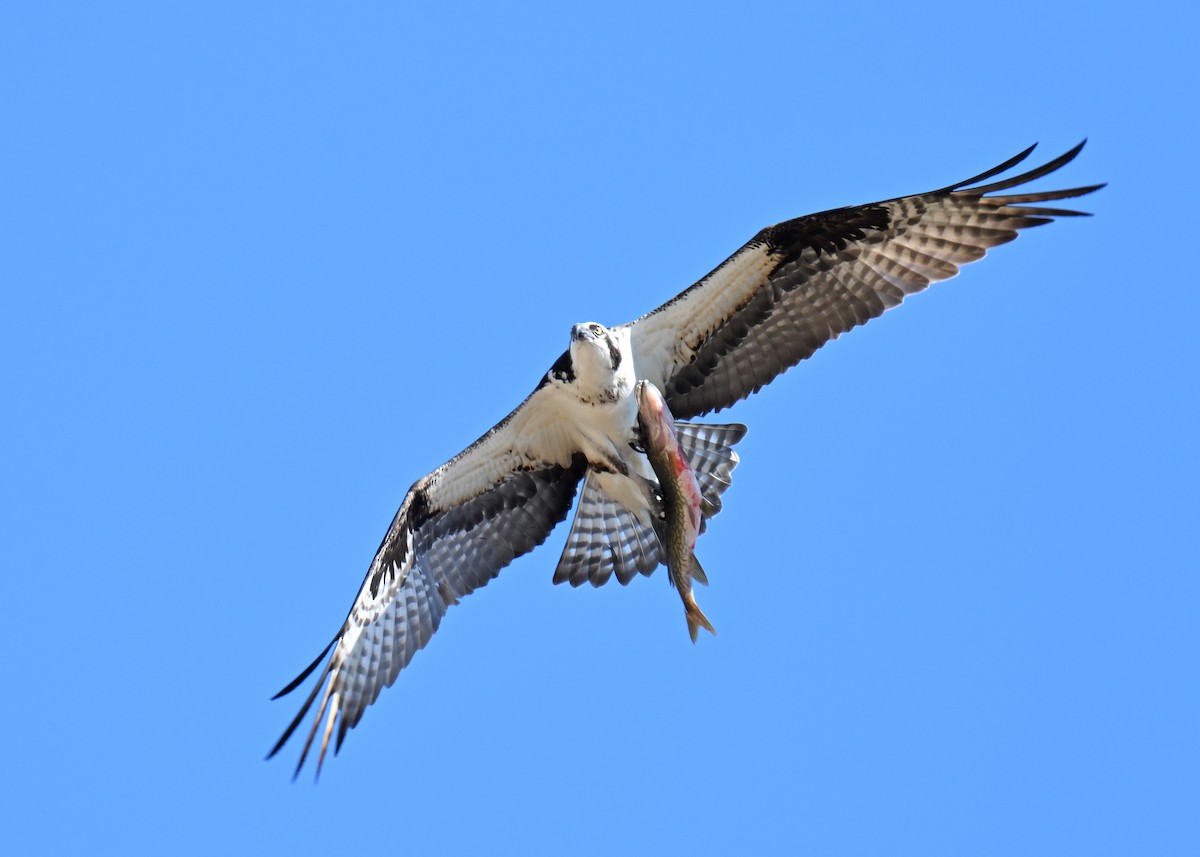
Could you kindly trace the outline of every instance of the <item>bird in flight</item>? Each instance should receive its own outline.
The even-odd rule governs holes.
[[[601,586],[614,576],[624,585],[638,574],[649,575],[669,558],[655,531],[664,502],[639,429],[636,385],[644,380],[660,391],[673,419],[686,420],[731,406],[842,334],[983,257],[988,249],[1015,239],[1022,229],[1085,213],[1038,204],[1090,194],[1103,184],[1054,191],[1005,193],[1067,165],[1084,148],[1083,144],[1028,172],[988,182],[1028,158],[1034,147],[975,177],[935,191],[811,214],[765,228],[704,278],[644,316],[613,328],[592,321],[572,326],[568,346],[518,407],[468,448],[411,486],[387,531],[341,629],[311,665],[275,697],[292,692],[323,664],[315,686],[267,758],[278,753],[320,698],[295,771],[298,775],[319,733],[318,775],[336,725],[335,753],[362,715],[433,635],[449,607],[490,580],[515,558],[540,545],[580,498],[553,581]],[[703,500],[704,518],[716,513],[737,458],[732,449],[745,427],[675,424],[678,446],[688,456]]]

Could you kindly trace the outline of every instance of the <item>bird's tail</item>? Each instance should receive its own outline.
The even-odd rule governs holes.
[[[721,494],[731,485],[732,471],[739,462],[739,455],[731,448],[743,438],[747,430],[746,426],[739,424],[707,425],[679,422],[675,424],[676,436],[680,447],[692,465],[703,498],[705,519],[714,515],[721,509]]]
[[[554,575],[554,583],[569,582],[574,587],[589,581],[593,586],[601,586],[614,576],[624,585],[639,573],[649,576],[666,558],[651,524],[642,523],[601,489],[591,470],[585,478],[567,540]],[[692,465],[703,500],[702,510],[706,519],[716,514],[721,508],[721,494],[731,485],[731,475],[740,458],[732,448],[746,434],[746,427],[740,424],[712,425],[676,423],[676,434],[680,446]],[[697,575],[697,580],[705,584],[707,579]]]

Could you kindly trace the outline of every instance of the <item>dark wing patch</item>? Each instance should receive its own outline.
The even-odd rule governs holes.
[[[846,207],[783,222],[762,230],[751,243],[760,242],[776,257],[781,265],[794,261],[806,250],[828,254],[835,254],[846,249],[850,243],[864,240],[870,231],[882,231],[888,228],[890,217],[887,208],[879,204],[860,207]]]
[[[1032,148],[981,175],[938,191],[806,216],[766,228],[704,279],[653,312],[631,324],[631,336],[642,374],[660,384],[671,410],[679,420],[727,407],[758,389],[841,334],[899,304],[907,296],[957,274],[960,266],[983,257],[988,249],[1016,238],[1019,230],[1083,212],[1037,207],[1036,203],[1085,195],[1103,185],[1005,196],[986,196],[1042,177],[1074,159],[1083,144],[1030,172],[986,185],[976,184],[1014,166],[1028,155]]]
[[[549,383],[551,377],[563,382],[570,383],[574,382],[575,376],[572,357],[569,348],[552,364],[551,368],[547,374],[538,385],[538,389]]]
[[[429,476],[410,490],[382,543],[344,625],[331,645],[333,651],[314,689],[269,755],[275,755],[299,726],[324,687],[323,694],[295,772],[299,773],[319,729],[324,724],[317,766],[318,775],[336,722],[338,726],[335,754],[349,729],[353,728],[384,687],[391,686],[416,652],[428,643],[449,606],[492,579],[507,563],[542,543],[569,510],[585,466],[581,456],[568,467],[555,465],[518,471],[489,490],[445,510],[431,510],[426,489]],[[281,694],[294,690],[317,667],[330,648]]]

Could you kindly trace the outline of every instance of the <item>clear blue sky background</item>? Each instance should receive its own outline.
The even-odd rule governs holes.
[[[1182,854],[1200,847],[1197,417],[1196,14],[1167,4],[742,4],[727,7],[614,5],[577,12],[560,4],[397,10],[398,4],[10,4],[0,16],[0,330],[4,671],[0,821],[6,853],[434,853]],[[564,347],[573,321],[628,321],[698,279],[764,225],[799,214],[942,186],[990,167],[1037,140],[1043,160],[1089,136],[1082,158],[1041,187],[1112,182],[1084,203],[1097,217],[1046,226],[834,344],[725,416],[751,425],[725,509],[698,547],[713,584],[698,597],[721,635],[692,645],[665,575],[593,592],[550,585],[564,530],[449,614],[440,632],[354,731],[319,783],[289,783],[296,747],[269,764],[262,759],[300,700],[268,701],[334,634],[406,486],[477,437],[521,400]]]

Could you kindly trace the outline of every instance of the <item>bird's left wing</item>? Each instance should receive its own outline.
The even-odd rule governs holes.
[[[675,298],[628,325],[637,375],[658,385],[674,416],[682,420],[727,407],[758,389],[842,333],[877,316],[933,282],[954,276],[962,265],[982,258],[988,249],[1016,238],[1018,230],[1081,212],[1041,207],[1037,203],[1085,195],[1103,185],[1044,192],[991,195],[1042,177],[1074,159],[1083,143],[1049,163],[1020,175],[984,185],[978,184],[1007,170],[1028,156],[1033,147],[987,172],[941,190],[805,216],[764,229],[714,271]]]
[[[324,662],[317,685],[267,758],[276,754],[300,725],[320,694],[320,701],[296,768],[299,772],[322,724],[318,774],[336,722],[338,726],[335,752],[366,709],[431,638],[449,606],[492,579],[505,565],[543,542],[555,525],[566,517],[585,468],[583,457],[571,449],[556,418],[553,387],[542,385],[511,415],[462,453],[413,485],[407,494],[375,556],[347,618],[337,636],[315,661],[275,698],[291,692]]]

